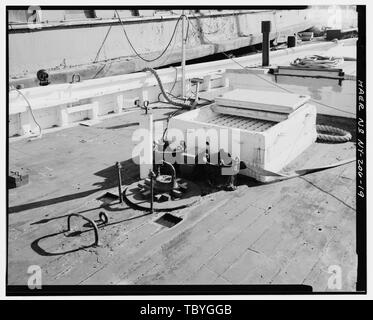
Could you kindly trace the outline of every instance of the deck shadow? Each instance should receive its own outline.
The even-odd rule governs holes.
[[[64,202],[77,199],[86,197],[100,190],[99,187],[98,189],[94,189],[76,193],[58,197],[44,200],[37,201],[11,207],[8,208],[8,214],[12,214],[24,211],[33,209],[47,206],[62,202]]]
[[[54,233],[43,236],[33,241],[30,246],[38,254],[44,256],[55,256],[62,255],[75,252],[92,247],[97,247],[93,244],[89,245],[78,246],[77,248],[69,250],[58,252],[50,252],[42,248],[39,243],[43,240],[59,236],[68,232],[67,229],[59,232]],[[134,216],[129,218],[116,221],[109,223],[103,223],[97,224],[97,228],[100,229],[119,224],[138,219],[151,214],[147,212],[142,214]],[[64,237],[68,238],[73,238],[94,230],[92,228],[82,231],[76,231],[72,232]],[[55,217],[48,220],[50,221],[58,219],[66,218],[70,215],[62,215],[64,216]],[[88,223],[83,225],[83,227],[89,227]],[[95,220],[96,223],[100,222],[99,220]],[[37,222],[32,224],[39,223]]]
[[[103,191],[117,186],[118,175],[117,166],[113,165],[94,173],[94,175],[104,178],[104,181],[97,183],[92,184],[97,188],[80,192],[70,194],[49,199],[32,202],[20,205],[14,206],[8,208],[8,213],[12,214],[24,211],[38,208],[53,205],[58,203],[65,202],[82,198],[86,197],[97,192]],[[122,170],[121,174],[122,184],[127,185],[132,183],[138,179],[138,167],[131,158],[121,162]]]
[[[121,129],[129,127],[138,126],[139,124],[139,122],[130,122],[132,123],[128,123],[117,125],[107,127],[103,127],[103,128],[111,130],[114,130]],[[155,122],[164,121],[168,119],[168,117],[161,117],[163,118],[155,119],[152,121]],[[166,115],[168,114],[166,113],[165,113]],[[173,112],[168,112],[171,113]]]

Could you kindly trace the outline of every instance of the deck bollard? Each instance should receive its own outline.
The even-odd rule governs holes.
[[[263,37],[262,46],[262,66],[269,66],[269,57],[270,43],[270,39],[269,37],[271,29],[271,21],[262,21],[261,29]]]

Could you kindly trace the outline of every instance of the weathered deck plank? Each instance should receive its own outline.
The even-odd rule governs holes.
[[[328,267],[335,264],[341,265],[343,272],[343,290],[355,290],[356,272],[355,237],[355,163],[281,182],[261,185],[246,178],[240,179],[241,184],[235,192],[218,191],[205,196],[195,206],[173,213],[183,218],[182,222],[170,229],[159,226],[153,222],[160,214],[151,216],[123,205],[123,210],[113,207],[109,213],[109,225],[100,228],[101,247],[89,248],[62,255],[39,255],[30,244],[43,236],[63,231],[66,224],[66,213],[78,212],[97,220],[100,209],[97,197],[114,188],[116,183],[115,161],[129,159],[131,135],[135,127],[136,114],[106,120],[91,127],[76,127],[60,132],[51,133],[38,140],[13,142],[10,146],[10,167],[23,167],[29,169],[31,184],[9,191],[9,284],[26,284],[28,265],[37,264],[42,267],[44,284],[209,284],[302,283],[312,285],[316,291],[327,291]],[[336,145],[316,143],[289,165],[288,170],[327,164],[353,156],[355,152],[354,142]],[[91,230],[76,237],[66,237],[62,233],[39,243],[45,251],[56,252],[76,248],[93,240],[93,234]],[[124,181],[128,184],[137,179],[136,169],[130,161],[124,161]],[[338,120],[338,126],[343,125],[343,120]]]

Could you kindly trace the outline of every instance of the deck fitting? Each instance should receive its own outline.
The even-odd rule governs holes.
[[[177,177],[173,183],[172,180],[168,175],[160,175],[158,180],[154,179],[153,211],[168,211],[187,207],[198,201],[201,195],[201,190],[198,185],[190,181]],[[129,204],[143,210],[150,210],[152,206],[150,184],[150,179],[145,179],[138,182],[134,182],[125,189],[124,193],[124,197]],[[159,181],[168,182],[171,187],[166,190],[168,183],[163,183]],[[177,183],[177,188],[172,188],[174,182]],[[161,183],[158,186],[157,182]]]
[[[182,221],[182,218],[178,217],[168,213],[165,214],[156,220],[154,221],[157,223],[163,226],[170,228]]]

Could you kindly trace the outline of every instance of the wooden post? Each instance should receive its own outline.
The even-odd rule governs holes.
[[[148,134],[144,138],[144,148],[143,152],[144,152],[143,156],[139,155],[140,167],[140,178],[143,179],[147,178],[150,170],[152,170],[153,166],[153,115],[149,113],[146,113],[139,116],[139,127],[146,130]]]
[[[271,21],[262,21],[262,26],[261,24],[262,30],[263,39],[262,44],[262,66],[269,66],[269,57],[270,41],[269,37],[271,29]]]
[[[61,107],[60,105],[59,114],[58,125],[61,127],[63,127],[67,125],[68,123],[68,119],[69,117],[67,111],[67,107],[66,105],[62,105]]]

